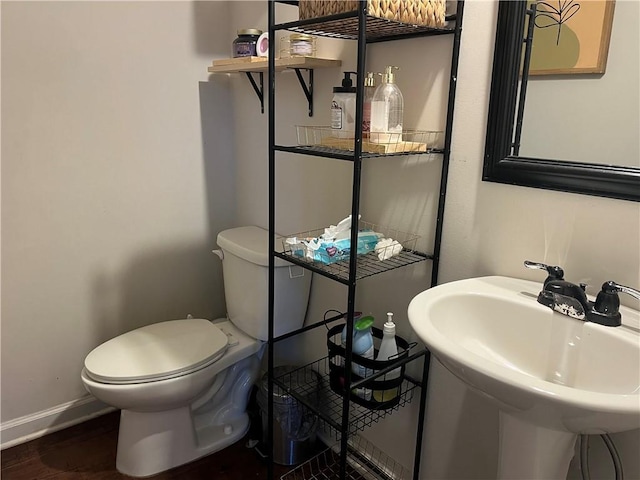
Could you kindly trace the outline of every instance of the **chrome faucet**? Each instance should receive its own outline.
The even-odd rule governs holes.
[[[587,285],[583,283],[579,285],[563,280],[564,272],[560,267],[525,261],[524,265],[528,268],[546,270],[549,274],[537,299],[538,303],[547,306],[553,310],[573,318],[596,323],[607,326],[621,326],[621,315],[619,309],[620,304],[618,292],[626,293],[640,300],[640,291],[635,289],[618,284],[612,281],[608,281],[604,283],[594,302],[588,300],[585,290]]]

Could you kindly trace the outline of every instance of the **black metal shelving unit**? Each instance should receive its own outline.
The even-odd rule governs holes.
[[[453,39],[447,113],[443,148],[433,149],[427,153],[443,156],[433,254],[407,249],[396,257],[383,261],[367,258],[370,254],[359,256],[352,248],[349,259],[327,265],[293,255],[276,246],[274,236],[270,234],[269,287],[269,339],[268,362],[269,376],[268,401],[268,438],[273,438],[273,391],[275,385],[284,390],[317,415],[321,422],[330,427],[340,439],[339,448],[327,451],[283,477],[287,480],[338,479],[383,479],[403,477],[404,471],[381,452],[375,451],[355,434],[388,415],[412,400],[419,390],[419,413],[412,479],[418,480],[426,402],[426,391],[430,354],[425,347],[362,380],[352,378],[351,371],[356,284],[361,278],[424,261],[432,260],[431,287],[437,283],[451,141],[464,0],[457,0],[455,14],[446,16],[445,28],[433,28],[404,24],[367,15],[367,1],[360,1],[357,11],[280,24],[276,23],[275,3],[297,5],[297,1],[285,0],[279,2],[268,0],[269,38],[275,38],[275,31],[283,30],[357,41],[357,85],[364,85],[367,45],[379,42],[440,35],[451,35]],[[344,357],[345,377],[344,395],[337,394],[328,387],[318,392],[316,386],[305,388],[305,380],[310,370],[325,377],[329,372],[329,357],[323,358],[288,373],[283,377],[274,378],[274,347],[280,341],[343,318],[342,314],[322,320],[280,337],[274,337],[274,269],[277,257],[348,286],[346,317],[347,329],[346,348]],[[353,162],[353,175],[351,219],[359,218],[361,173],[364,160],[370,157],[395,156],[399,154],[369,154],[362,151],[362,130],[356,128],[353,152],[320,147],[275,145],[275,59],[273,53],[269,58],[268,90],[269,96],[269,231],[275,233],[275,186],[277,153],[317,156]],[[351,394],[352,390],[401,366],[421,359],[423,363],[423,377],[416,379],[405,375],[398,398],[391,405],[378,408],[363,405]],[[364,95],[363,88],[357,88],[355,125],[362,125]],[[358,228],[351,228],[351,245],[357,244]],[[273,462],[269,462],[269,479],[274,475]],[[272,446],[267,445],[268,455],[272,459]]]

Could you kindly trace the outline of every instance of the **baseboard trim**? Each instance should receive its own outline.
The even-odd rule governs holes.
[[[20,444],[86,421],[116,410],[116,409],[101,402],[89,395],[48,409],[5,422],[0,425],[0,451]]]

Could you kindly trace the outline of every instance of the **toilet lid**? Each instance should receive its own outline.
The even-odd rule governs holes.
[[[180,376],[199,369],[213,362],[223,355],[227,347],[228,341],[227,335],[207,319],[185,319],[161,322],[143,327],[123,334],[108,341],[94,349],[85,359],[85,368],[90,377],[97,381],[105,383],[141,383]]]

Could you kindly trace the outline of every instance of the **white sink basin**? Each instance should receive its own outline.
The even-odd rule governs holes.
[[[607,327],[570,318],[537,303],[536,299],[543,282],[533,282],[505,277],[484,277],[453,282],[435,287],[419,294],[409,304],[408,315],[412,327],[439,361],[449,370],[472,388],[496,402],[501,410],[501,424],[516,423],[566,434],[567,444],[579,433],[610,433],[640,428],[640,317],[637,311],[622,307],[623,325],[619,327]]]

